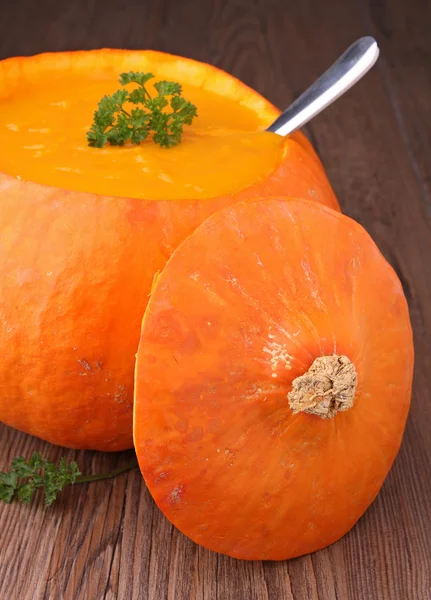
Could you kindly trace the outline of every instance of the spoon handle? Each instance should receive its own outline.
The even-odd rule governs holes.
[[[373,37],[367,36],[359,39],[350,46],[329,69],[304,92],[281,114],[267,130],[282,136],[285,136],[299,129],[344,93],[366,74],[376,61],[379,54],[379,49],[376,41]]]

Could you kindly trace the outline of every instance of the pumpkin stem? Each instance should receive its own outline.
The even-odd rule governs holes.
[[[332,418],[340,411],[344,411],[352,407],[357,386],[357,373],[354,365],[348,357],[334,354],[329,356],[324,356],[316,358],[307,372],[293,380],[292,389],[288,395],[289,406],[294,413],[303,412],[319,416],[323,418]]]

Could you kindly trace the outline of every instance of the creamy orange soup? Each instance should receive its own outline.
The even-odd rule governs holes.
[[[275,168],[282,156],[283,138],[274,134],[260,131],[259,119],[253,111],[226,97],[189,85],[184,86],[183,95],[198,107],[198,116],[190,127],[186,125],[182,143],[173,148],[162,148],[148,140],[137,146],[90,148],[85,135],[93,120],[93,114],[101,97],[121,87],[117,81],[106,73],[79,74],[73,73],[66,76],[57,73],[39,82],[29,82],[8,97],[0,100],[0,170],[22,179],[73,190],[118,196],[154,199],[208,198],[238,191],[263,178]]]

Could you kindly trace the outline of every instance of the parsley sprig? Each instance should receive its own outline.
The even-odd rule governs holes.
[[[30,503],[37,489],[43,489],[45,497],[45,506],[51,506],[56,500],[58,495],[65,487],[73,484],[93,482],[112,478],[138,466],[136,456],[132,462],[109,473],[82,476],[77,463],[73,461],[69,462],[63,457],[57,465],[43,458],[38,452],[34,452],[29,460],[21,457],[13,459],[9,472],[0,472],[0,500],[8,504],[15,500],[26,504]]]
[[[15,498],[24,503],[30,503],[35,492],[39,488],[43,488],[45,495],[45,502],[47,506],[52,505],[56,498],[58,493],[62,491],[66,486],[74,483],[80,474],[78,466],[76,462],[72,462],[68,463],[65,458],[62,458],[58,466],[42,458],[39,453],[34,452],[32,456],[28,461],[22,457],[14,458],[9,472],[0,472],[0,500],[7,503],[11,503]]]
[[[107,143],[117,146],[121,146],[128,141],[137,145],[143,141],[152,133],[153,141],[163,147],[171,147],[180,143],[182,137],[184,125],[190,125],[197,114],[196,106],[182,97],[182,87],[179,83],[164,81],[159,81],[154,84],[157,95],[152,97],[146,87],[146,83],[155,76],[151,73],[137,72],[122,73],[119,80],[122,86],[133,84],[138,85],[130,91],[126,89],[119,89],[111,95],[104,96],[98,105],[98,109],[94,112],[94,121],[87,135],[89,146],[103,148]]]

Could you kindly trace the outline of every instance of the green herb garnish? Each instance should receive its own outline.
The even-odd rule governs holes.
[[[73,462],[68,463],[65,458],[62,458],[58,466],[42,458],[39,453],[34,452],[31,458],[27,461],[22,457],[14,458],[9,472],[0,472],[0,500],[7,503],[11,503],[15,498],[24,503],[30,503],[35,491],[39,488],[43,488],[45,493],[45,502],[48,507],[55,501],[58,493],[62,491],[65,486],[75,483],[76,479],[80,474],[77,463]]]
[[[89,146],[102,148],[108,143],[112,145],[120,146],[129,141],[137,146],[151,134],[153,141],[163,147],[171,147],[177,145],[181,140],[184,125],[190,125],[197,114],[196,106],[182,97],[182,86],[178,83],[165,81],[161,81],[154,84],[157,95],[152,97],[144,85],[155,76],[151,73],[132,72],[120,74],[120,83],[124,86],[132,83],[138,85],[133,90],[119,89],[110,96],[104,96],[98,105],[98,109],[94,112],[94,121],[87,135]]]
[[[63,457],[57,466],[53,463],[41,457],[40,453],[34,452],[32,456],[28,461],[22,457],[15,458],[8,472],[0,472],[0,501],[10,504],[14,499],[26,504],[30,503],[37,489],[41,488],[44,492],[46,506],[51,506],[55,501],[59,493],[68,485],[86,483],[113,478],[127,471],[137,467],[136,456],[132,462],[109,473],[81,476],[77,463],[73,461],[69,462]]]

